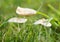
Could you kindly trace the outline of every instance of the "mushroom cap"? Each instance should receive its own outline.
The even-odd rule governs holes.
[[[37,20],[34,24],[36,25],[40,24],[46,27],[51,27],[51,23],[49,22],[48,21],[48,20],[43,18],[44,19]]]
[[[23,18],[18,18],[14,17],[14,18],[9,19],[8,22],[20,23],[24,23],[28,20],[27,19]]]
[[[36,10],[31,9],[29,8],[25,8],[17,7],[16,12],[17,14],[22,15],[33,15],[37,13]]]

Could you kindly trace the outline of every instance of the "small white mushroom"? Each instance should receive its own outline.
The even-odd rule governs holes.
[[[22,15],[32,15],[37,13],[37,11],[33,9],[27,8],[25,8],[17,7],[16,12],[17,14]]]
[[[9,19],[8,22],[20,23],[24,23],[28,20],[27,19],[23,18],[18,18],[14,17],[14,18]]]
[[[46,27],[51,27],[51,23],[49,22],[48,21],[48,20],[43,18],[44,19],[37,20],[34,24],[36,25],[40,24]]]

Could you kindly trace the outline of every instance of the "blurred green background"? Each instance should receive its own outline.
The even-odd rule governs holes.
[[[60,42],[60,0],[0,0],[0,42]],[[53,18],[52,22],[51,20],[52,26],[53,27],[46,28],[48,27],[44,27],[40,25],[34,26],[33,23],[37,20],[41,18],[47,18],[47,17],[37,14],[33,16],[27,17],[26,17],[28,20],[28,22],[24,24],[11,23],[7,23],[8,19],[12,18],[13,17],[17,17],[21,18],[19,17],[23,18],[23,17],[18,15],[17,13],[16,15],[16,9],[18,6],[26,8],[31,8],[44,13],[47,15],[51,18]],[[21,29],[19,33],[17,28],[19,27],[19,29]]]

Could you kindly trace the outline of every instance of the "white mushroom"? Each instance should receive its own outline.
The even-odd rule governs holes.
[[[43,18],[44,19],[37,20],[34,24],[36,25],[40,24],[46,27],[51,27],[51,23],[49,22],[48,21],[48,20]]]
[[[37,11],[29,8],[25,8],[17,7],[16,12],[17,14],[22,15],[32,15],[37,13]]]
[[[27,19],[23,18],[18,18],[14,17],[14,18],[9,19],[8,22],[20,23],[24,23],[28,20]]]

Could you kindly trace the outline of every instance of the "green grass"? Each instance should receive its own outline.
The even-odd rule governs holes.
[[[60,42],[60,0],[0,0],[0,42]],[[34,9],[38,11],[36,15],[30,16],[25,17],[26,18],[29,20],[24,24],[13,23],[9,23],[7,22],[10,18],[15,17],[24,18],[24,17],[19,15],[17,13],[16,15],[16,11],[15,13],[16,9],[18,6],[23,7],[30,8]],[[37,20],[42,18],[46,18],[49,19],[54,18],[50,21],[52,25],[51,27],[45,27],[41,25],[36,25],[32,24]]]

